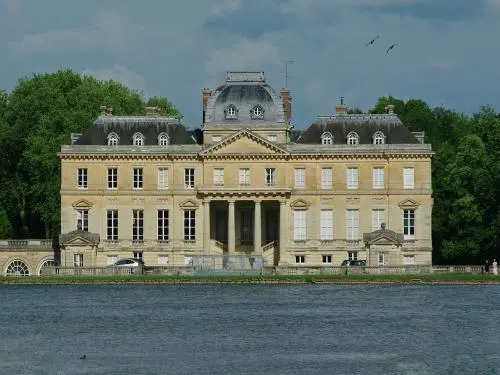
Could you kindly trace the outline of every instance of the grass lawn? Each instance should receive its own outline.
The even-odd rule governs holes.
[[[391,284],[454,284],[463,285],[500,284],[500,275],[462,274],[448,273],[446,274],[399,275],[365,275],[361,274],[349,275],[286,275],[264,276],[183,276],[149,275],[103,276],[41,276],[19,277],[0,277],[0,284],[211,284],[215,283],[220,284],[324,284],[328,283],[337,284],[372,284],[376,283]]]

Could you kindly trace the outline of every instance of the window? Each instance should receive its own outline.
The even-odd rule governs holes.
[[[169,143],[169,138],[167,134],[165,133],[161,133],[158,137],[158,145],[161,146],[167,146]]]
[[[266,171],[266,184],[269,186],[275,185],[276,183],[276,169],[274,168],[266,168],[265,173]]]
[[[221,136],[217,136],[215,135],[213,136],[212,137],[212,143],[217,143],[221,141]]]
[[[332,189],[333,179],[333,177],[332,168],[322,168],[321,173],[321,185],[322,189]]]
[[[84,265],[84,261],[83,254],[74,254],[74,267],[83,267]]]
[[[194,176],[195,171],[194,168],[185,168],[184,173],[184,185],[185,189],[194,189],[195,183],[195,174]]]
[[[356,132],[350,132],[347,136],[347,144],[350,145],[355,145],[359,143],[359,138]]]
[[[118,179],[117,170],[119,169],[115,168],[108,168],[107,177],[108,190],[109,189],[117,189],[117,177]]]
[[[373,137],[373,144],[377,145],[381,145],[385,143],[385,137],[383,133],[381,132],[376,132]]]
[[[239,184],[242,185],[250,185],[250,169],[248,168],[240,168],[239,171]]]
[[[118,210],[108,210],[107,213],[107,240],[111,240],[114,241],[118,240]]]
[[[325,264],[331,264],[332,262],[332,255],[322,255],[322,263]]]
[[[119,143],[119,138],[117,134],[113,132],[114,133],[110,133],[107,138],[108,140],[108,145],[111,146],[117,146]]]
[[[169,169],[167,168],[159,168],[158,171],[158,189],[162,190],[164,189],[168,189],[169,183]]]
[[[307,232],[307,211],[305,210],[294,210],[294,241],[304,241],[306,240]]]
[[[228,119],[237,119],[238,115],[238,111],[236,107],[232,105],[230,105],[226,108],[225,113],[225,118]]]
[[[195,210],[185,210],[184,213],[184,241],[195,241]]]
[[[295,261],[298,265],[299,264],[305,263],[305,255],[298,255],[296,256],[295,257]]]
[[[136,146],[143,146],[144,144],[144,136],[140,133],[135,133],[133,136],[133,145]]]
[[[107,264],[108,266],[113,265],[117,262],[118,258],[117,255],[108,255],[107,258]]]
[[[350,189],[357,189],[358,187],[358,168],[353,168],[347,168],[347,188]]]
[[[165,266],[169,265],[169,256],[167,255],[158,255],[158,262],[157,262],[159,266]]]
[[[143,260],[143,252],[141,251],[137,251],[133,252],[133,257],[134,259],[138,259]]]
[[[385,266],[386,264],[386,260],[385,253],[378,253],[378,266]]]
[[[294,171],[295,183],[295,187],[296,189],[300,189],[305,188],[305,169],[303,168],[296,168]]]
[[[333,240],[333,210],[321,210],[320,213],[320,240],[325,241],[329,241]]]
[[[357,260],[358,258],[358,252],[356,251],[349,251],[348,254],[348,259],[351,260]]]
[[[262,107],[258,105],[254,107],[253,108],[251,112],[251,118],[254,119],[263,119],[264,115],[264,111]]]
[[[380,229],[381,229],[381,224],[385,222],[385,210],[383,209],[373,209],[372,212],[372,231],[376,231]]]
[[[77,210],[77,228],[80,228],[81,230],[88,231],[88,210]]]
[[[372,171],[372,181],[373,189],[383,189],[385,184],[384,183],[384,168],[382,167],[374,167]]]
[[[78,188],[81,189],[87,189],[88,187],[88,169],[86,168],[78,168],[77,176],[77,180]]]
[[[158,210],[157,215],[157,240],[160,241],[167,242],[169,239],[169,211],[167,210]]]
[[[215,168],[213,171],[213,181],[214,185],[218,185],[220,186],[224,185],[224,169],[220,168]]]
[[[321,143],[324,145],[329,145],[333,144],[333,137],[331,133],[327,132],[326,132],[322,134],[321,139]]]
[[[407,167],[403,169],[404,187],[404,189],[414,189],[414,168],[412,167]]]
[[[406,209],[404,210],[403,211],[403,230],[404,238],[407,239],[414,239],[415,237],[415,210],[411,209]]]
[[[133,225],[132,240],[135,241],[143,241],[144,239],[143,210],[133,210]]]
[[[346,235],[348,240],[358,240],[359,238],[359,210],[357,209],[348,209],[347,212],[347,231]]]
[[[240,240],[242,245],[249,245],[253,243],[252,239],[253,239],[252,223],[253,221],[253,211],[247,210],[240,210]]]
[[[415,263],[415,256],[411,255],[405,255],[403,258],[403,264],[406,265],[414,265]]]
[[[133,188],[136,189],[143,189],[143,169],[141,168],[133,168]]]

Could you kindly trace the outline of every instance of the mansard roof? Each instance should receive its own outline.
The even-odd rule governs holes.
[[[133,145],[133,135],[140,132],[144,137],[144,145],[158,145],[158,136],[162,133],[167,134],[171,145],[188,144],[193,144],[195,143],[190,134],[177,118],[161,116],[124,116],[102,115],[73,143],[76,145],[108,145],[108,135],[115,132],[119,139],[118,145]]]
[[[354,132],[359,136],[359,144],[373,144],[373,137],[377,132],[381,132],[385,137],[385,144],[415,144],[420,143],[414,135],[409,131],[396,114],[338,114],[330,116],[320,116],[302,135],[297,141],[297,143],[312,144],[321,144],[321,135],[326,132],[332,133],[333,139],[333,144],[345,144],[349,133]]]

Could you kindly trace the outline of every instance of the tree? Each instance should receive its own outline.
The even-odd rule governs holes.
[[[0,206],[0,239],[8,238],[10,237],[12,232],[12,228],[8,218],[7,214],[4,209]]]
[[[167,98],[159,97],[154,96],[148,99],[146,103],[147,108],[148,107],[159,107],[160,109],[160,115],[165,116],[170,116],[175,117],[179,119],[183,119],[183,116],[174,106]]]
[[[380,97],[374,107],[369,112],[369,113],[376,114],[381,114],[386,113],[386,112],[385,108],[389,105],[393,105],[395,106],[394,111],[395,113],[400,115],[404,113],[405,109],[405,105],[403,101],[392,96],[383,96],[385,97]]]

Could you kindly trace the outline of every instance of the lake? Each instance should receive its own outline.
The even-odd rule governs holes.
[[[460,374],[500,374],[500,286],[375,285],[62,285],[2,285],[0,289],[0,374],[273,374]]]

